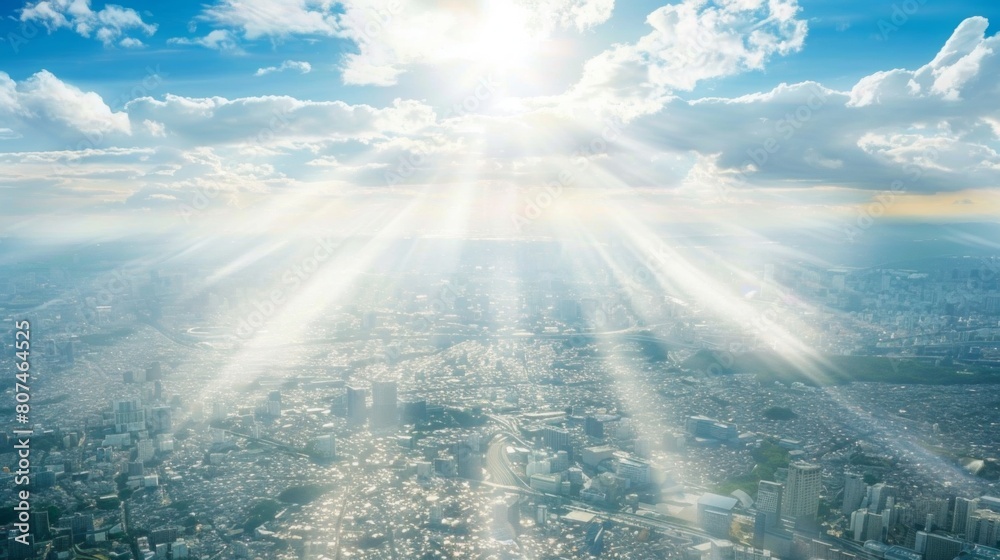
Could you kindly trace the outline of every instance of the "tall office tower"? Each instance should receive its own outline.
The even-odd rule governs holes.
[[[366,389],[348,386],[346,395],[347,407],[347,419],[349,424],[356,425],[364,424],[367,417],[367,394]]]
[[[372,385],[372,416],[371,421],[373,427],[388,427],[398,425],[397,383],[394,381],[375,381]]]
[[[317,437],[313,441],[314,452],[321,458],[328,459],[336,458],[336,440],[334,434],[328,434]]]
[[[767,481],[759,481],[756,505],[757,510],[766,515],[766,528],[769,529],[775,527],[781,515],[781,508],[783,492],[783,486],[779,483]]]
[[[553,450],[567,450],[571,448],[570,439],[570,435],[568,431],[564,429],[551,426],[547,426],[542,429],[542,438],[545,446]]]
[[[880,513],[886,508],[887,502],[890,497],[895,498],[896,494],[896,487],[882,483],[879,483],[872,486],[872,494],[868,509],[871,512],[876,513]]]
[[[281,395],[280,391],[274,390],[269,393],[265,406],[266,414],[273,418],[277,418],[281,416]]]
[[[48,539],[50,532],[50,525],[48,511],[43,510],[41,511],[32,511],[30,514],[31,527],[33,528],[33,532],[41,539]]]
[[[795,462],[789,465],[787,482],[784,492],[780,515],[794,519],[815,519],[818,513],[821,484],[821,469],[819,465],[802,462]]]
[[[499,531],[504,532],[510,536],[515,536],[520,526],[520,514],[519,509],[518,496],[514,495],[507,495],[493,503],[493,523],[494,529]]]
[[[211,407],[211,412],[210,417],[213,421],[225,419],[228,415],[228,408],[226,404],[220,401],[213,401]]]
[[[925,560],[953,560],[963,549],[964,545],[963,541],[942,535],[932,534],[927,534],[924,555]]]
[[[1000,513],[989,509],[981,509],[972,512],[967,523],[966,534],[966,540],[981,545],[992,547],[997,547],[1000,542]]]
[[[427,403],[425,399],[418,399],[412,398],[401,403],[401,421],[405,424],[415,424],[427,420]]]
[[[149,461],[153,459],[155,453],[155,449],[152,440],[148,439],[141,439],[136,443],[137,455],[137,460],[141,462]]]
[[[752,543],[755,548],[763,548],[766,536],[767,528],[767,515],[764,513],[759,511],[754,514],[753,537]]]
[[[152,408],[150,412],[150,420],[151,428],[154,433],[168,432],[172,431],[173,426],[172,421],[172,411],[170,407],[164,406],[158,406]]]
[[[851,527],[855,541],[864,542],[868,540],[881,540],[882,529],[883,525],[883,516],[869,512],[865,510],[856,510],[851,517]]]
[[[845,473],[844,496],[841,512],[845,515],[849,515],[861,507],[861,504],[865,497],[867,490],[867,486],[864,482],[862,475],[855,473]]]
[[[28,533],[24,542],[15,540],[12,536],[8,536],[7,540],[8,546],[8,553],[7,558],[10,560],[29,560],[36,557],[35,552],[35,542],[34,535]]]
[[[947,523],[949,512],[949,503],[948,499],[930,498],[925,497],[914,500],[914,512],[915,520],[923,522],[927,531],[930,532],[933,528],[948,529],[951,527]],[[929,524],[927,523],[928,516],[934,517]]]
[[[141,431],[146,429],[146,421],[145,412],[140,399],[115,400],[113,404],[113,409],[115,425],[115,432],[121,433]]]
[[[967,524],[970,514],[978,509],[978,500],[974,499],[956,498],[955,502],[951,532],[957,535],[964,535],[967,530]]]
[[[77,512],[69,521],[71,531],[72,541],[74,544],[86,541],[86,534],[94,531],[94,516],[91,514],[84,514]]]
[[[451,450],[456,462],[456,472],[458,477],[477,481],[482,480],[482,455],[466,442],[460,442],[453,445]]]

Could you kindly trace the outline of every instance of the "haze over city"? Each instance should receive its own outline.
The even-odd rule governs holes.
[[[91,0],[15,0],[0,7],[0,307],[3,337],[0,413],[0,559],[664,558],[682,560],[1000,560],[1000,227],[1000,5],[982,1],[615,0],[198,0],[156,4]]]

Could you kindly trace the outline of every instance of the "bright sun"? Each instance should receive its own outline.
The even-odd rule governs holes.
[[[538,48],[541,38],[532,33],[527,10],[506,0],[491,0],[486,2],[478,23],[470,32],[464,57],[474,62],[479,62],[494,68],[513,68],[526,64]]]

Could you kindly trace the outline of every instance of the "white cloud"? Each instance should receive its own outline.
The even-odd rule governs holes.
[[[17,84],[5,73],[0,72],[0,125],[5,125],[22,134],[29,132],[37,121],[54,124],[58,128],[84,134],[89,138],[102,137],[106,134],[130,134],[129,116],[123,112],[114,112],[97,93],[83,91],[60,80],[49,72],[44,70]]]
[[[147,97],[133,100],[126,105],[129,118],[159,123],[170,132],[169,139],[181,148],[199,145],[238,145],[253,144],[265,147],[292,146],[305,142],[342,142],[348,140],[367,140],[417,133],[435,122],[435,114],[429,106],[413,100],[397,100],[389,107],[377,108],[366,105],[351,105],[340,101],[326,102],[305,101],[283,96],[248,97],[231,100],[219,97],[209,98],[190,98],[167,94],[162,101]]]
[[[142,44],[126,34],[130,31],[135,30],[150,36],[156,32],[157,25],[144,22],[136,10],[107,3],[103,9],[95,11],[91,8],[91,0],[44,0],[27,4],[20,12],[20,21],[36,21],[42,23],[50,32],[62,28],[70,28],[83,37],[95,37],[107,46],[111,46],[120,40],[123,47],[131,48]]]
[[[333,8],[335,2],[328,0],[222,0],[204,10],[201,18],[217,26],[240,30],[245,38],[252,40],[264,37],[282,37],[290,35],[307,34],[334,35],[338,28]]]
[[[308,62],[300,61],[286,60],[278,66],[275,66],[259,68],[254,75],[258,77],[272,73],[278,72],[282,72],[286,70],[295,70],[303,74],[311,72],[312,68]]]
[[[8,113],[14,113],[19,111],[20,105],[17,98],[16,83],[5,72],[0,72],[0,115],[5,112]]]
[[[537,21],[543,32],[548,33],[560,28],[565,29],[575,28],[581,32],[604,23],[611,18],[615,4],[614,0],[541,0],[537,1],[521,0],[517,3],[532,13],[532,21]]]
[[[763,69],[766,62],[774,55],[785,55],[802,49],[807,32],[806,21],[798,18],[799,7],[796,0],[686,0],[680,3],[664,6],[651,13],[646,21],[654,30],[632,44],[617,45],[587,62],[581,79],[568,97],[597,108],[613,107],[620,117],[629,118],[657,111],[673,91],[691,90],[701,81],[735,75],[742,72]]]
[[[0,143],[5,150],[31,145],[60,151],[87,131],[102,133],[106,149],[134,150],[115,154],[110,163],[94,152],[77,161],[90,186],[108,182],[137,195],[130,202],[137,207],[169,195],[187,201],[186,191],[219,185],[223,191],[263,193],[293,185],[335,189],[387,186],[390,175],[406,185],[464,184],[474,176],[477,186],[543,184],[565,169],[574,172],[574,187],[623,187],[675,192],[690,200],[717,201],[720,183],[739,202],[755,200],[765,192],[773,199],[818,200],[858,189],[883,190],[902,178],[907,192],[918,193],[994,187],[1000,182],[1000,111],[994,93],[1000,85],[1000,52],[995,37],[984,37],[985,28],[975,18],[962,24],[934,61],[916,70],[891,70],[863,78],[849,91],[835,91],[816,83],[782,84],[770,90],[734,98],[681,99],[668,93],[704,78],[675,76],[654,80],[647,66],[678,64],[669,54],[633,45],[610,50],[584,71],[594,95],[611,90],[598,107],[628,101],[632,119],[617,133],[607,134],[600,111],[561,111],[556,100],[585,101],[579,98],[522,99],[520,107],[506,113],[439,114],[423,101],[399,99],[385,106],[309,101],[286,96],[192,98],[175,95],[137,98],[116,114],[96,94],[83,92],[45,72],[18,83],[0,72],[0,138],[23,135],[17,142]],[[719,43],[724,56],[706,54],[715,66],[706,76],[737,72],[765,62],[765,53],[782,53],[780,43],[744,35],[743,42]],[[674,22],[695,22],[721,34],[726,8],[707,15],[707,4]],[[788,3],[762,4],[747,0],[738,6],[761,9],[758,15],[789,22]],[[18,184],[46,181],[23,154],[18,156]],[[587,171],[577,173],[580,150],[590,155]],[[755,31],[782,27],[777,20],[756,25]],[[13,164],[0,160],[5,172]],[[791,37],[785,50],[796,48]]]
[[[140,40],[130,37],[126,37],[119,42],[119,46],[126,48],[142,48],[146,45]]]
[[[984,97],[997,95],[993,78],[1000,67],[996,54],[1000,48],[1000,36],[985,37],[989,22],[983,17],[971,17],[962,22],[931,62],[914,71],[898,69],[876,73],[861,80],[851,91],[850,106],[882,105],[931,98],[937,98],[949,101],[963,100],[976,102]]]
[[[158,122],[146,119],[141,122],[151,136],[158,137],[166,137],[165,126],[163,123]]]
[[[231,32],[227,30],[218,29],[210,32],[205,37],[191,38],[176,37],[168,39],[168,44],[189,45],[195,45],[204,47],[215,50],[238,53],[243,52],[236,39]]]
[[[893,134],[868,133],[858,139],[858,146],[866,152],[901,167],[913,170],[917,169],[934,170],[949,174],[962,175],[972,173],[978,170],[1000,170],[1000,155],[991,147],[981,144],[964,141],[954,135],[946,133],[934,134],[897,133]]]
[[[342,64],[344,82],[350,84],[391,85],[413,65],[509,57],[516,51],[546,38],[559,29],[587,30],[608,20],[613,12],[614,0],[515,0],[499,2],[442,2],[438,0],[289,0],[219,0],[202,12],[198,19],[209,23],[219,31],[228,31],[232,37],[250,40],[308,35],[338,36],[353,41],[359,52],[346,55]]]

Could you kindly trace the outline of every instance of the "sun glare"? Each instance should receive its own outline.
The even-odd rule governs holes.
[[[529,62],[530,56],[537,51],[541,38],[531,28],[527,11],[521,7],[508,2],[490,1],[484,7],[478,23],[470,33],[470,38],[465,55],[471,60],[494,68],[506,69],[524,65]]]

